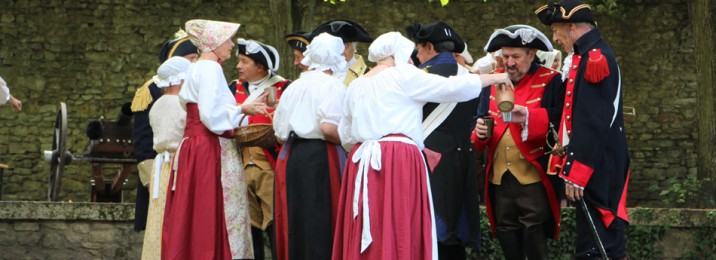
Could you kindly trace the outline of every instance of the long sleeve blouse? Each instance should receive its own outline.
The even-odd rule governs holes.
[[[192,65],[188,77],[179,94],[179,97],[183,107],[188,103],[197,103],[201,121],[209,130],[220,136],[224,132],[238,127],[242,112],[241,107],[237,105],[235,98],[229,89],[221,65],[215,61],[207,60],[200,60]]]
[[[292,131],[301,138],[326,140],[320,128],[320,123],[327,123],[338,125],[343,111],[343,103],[345,92],[345,86],[338,79],[320,71],[308,71],[301,74],[300,78],[292,83],[281,95],[281,99],[274,115],[274,124],[275,135],[282,140],[287,140]]]
[[[342,143],[347,144],[353,144],[370,140],[376,140],[389,134],[404,134],[414,141],[419,148],[423,149],[422,108],[427,102],[443,103],[448,102],[462,102],[478,97],[482,88],[482,83],[478,75],[470,74],[446,78],[441,76],[427,73],[409,64],[404,64],[386,69],[375,75],[359,78],[353,81],[347,91],[344,101],[344,113],[338,128]]]

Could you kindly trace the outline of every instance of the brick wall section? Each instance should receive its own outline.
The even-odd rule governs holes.
[[[83,131],[87,121],[102,116],[114,119],[121,104],[130,101],[135,89],[152,75],[158,64],[156,57],[159,45],[187,20],[196,17],[237,21],[243,23],[239,36],[256,39],[275,45],[283,44],[282,39],[272,39],[269,33],[272,27],[268,1],[187,1],[181,4],[157,4],[151,1],[62,1],[18,1],[5,5],[0,20],[0,73],[8,82],[14,94],[24,101],[25,111],[13,114],[8,107],[0,107],[0,160],[15,168],[6,171],[3,198],[7,200],[45,200],[49,167],[40,160],[41,151],[51,149],[51,133],[58,102],[67,102],[69,111],[69,149],[76,153],[83,151],[86,141]],[[650,191],[649,187],[665,188],[667,177],[697,174],[697,161],[696,96],[697,69],[693,62],[696,56],[686,1],[643,0],[639,1],[619,1],[626,18],[597,16],[603,35],[615,51],[622,69],[625,104],[636,108],[637,117],[628,119],[627,130],[632,158],[632,177],[629,200],[631,205],[662,206],[659,192]],[[550,28],[540,25],[532,11],[544,3],[524,0],[491,1],[453,0],[445,7],[418,0],[379,1],[375,0],[349,0],[335,5],[318,2],[313,16],[307,16],[305,25],[296,27],[309,30],[323,21],[335,18],[345,18],[358,21],[374,36],[389,31],[400,31],[414,21],[428,23],[442,19],[449,23],[466,39],[475,58],[483,56],[481,50],[493,29],[520,23],[536,26],[551,37]],[[68,167],[64,179],[63,200],[89,201],[89,164],[76,163]],[[289,55],[285,53],[280,74],[295,75]],[[229,79],[236,78],[234,59],[223,64]],[[358,49],[365,57],[368,44],[360,44]],[[137,177],[132,177],[127,189],[132,189]]]

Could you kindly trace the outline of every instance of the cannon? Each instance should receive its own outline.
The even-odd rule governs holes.
[[[52,150],[43,152],[44,161],[50,164],[50,172],[48,190],[48,201],[57,201],[62,187],[62,178],[65,166],[75,161],[91,163],[92,169],[92,202],[123,202],[122,188],[131,172],[136,166],[137,162],[134,156],[134,147],[132,143],[132,114],[129,102],[123,105],[116,120],[110,121],[101,117],[88,123],[85,133],[88,138],[88,144],[84,154],[76,155],[67,150],[67,108],[65,102],[60,102],[54,126]],[[104,170],[110,168],[119,170],[111,180],[105,180]]]

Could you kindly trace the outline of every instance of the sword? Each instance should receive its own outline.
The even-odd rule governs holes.
[[[579,201],[581,201],[581,208],[582,208],[587,219],[589,224],[589,228],[590,232],[595,240],[600,253],[603,257],[605,259],[609,259],[607,255],[606,251],[600,238],[597,232],[596,225],[595,227],[594,221],[589,211],[588,210],[587,205],[584,198],[583,198]]]

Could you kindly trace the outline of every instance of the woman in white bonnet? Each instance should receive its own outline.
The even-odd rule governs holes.
[[[345,95],[344,110],[339,127],[340,139],[345,145],[356,144],[352,148],[343,178],[332,259],[437,259],[437,239],[426,162],[421,152],[423,148],[422,107],[428,102],[462,102],[478,97],[482,88],[497,83],[512,85],[506,73],[482,75],[468,74],[446,78],[425,72],[407,63],[415,44],[397,32],[389,32],[378,37],[369,47],[369,60],[378,63],[368,73],[352,82]]]
[[[149,112],[149,122],[153,130],[153,148],[157,153],[148,186],[150,196],[148,209],[146,229],[144,235],[144,242],[142,250],[142,259],[161,259],[161,238],[165,204],[169,177],[171,173],[171,163],[177,148],[183,137],[186,118],[186,113],[180,104],[178,94],[186,78],[191,62],[184,57],[178,56],[167,60],[160,66],[152,80],[163,93],[161,97],[155,101]]]
[[[336,216],[342,166],[345,161],[345,153],[340,145],[337,128],[341,116],[345,85],[336,76],[347,70],[348,66],[344,56],[344,45],[342,39],[323,32],[313,39],[305,52],[302,63],[309,68],[283,92],[274,116],[274,128],[277,138],[285,143],[277,159],[275,178],[274,217],[276,233],[276,254],[278,259],[330,259],[333,242],[333,233]]]
[[[232,38],[239,29],[240,24],[205,20],[191,20],[186,23],[186,30],[190,39],[200,51],[200,56],[197,62],[191,66],[184,85],[179,93],[179,99],[187,113],[183,139],[177,150],[173,164],[174,171],[169,180],[162,239],[162,259],[253,259],[253,253],[249,220],[246,187],[240,158],[233,140],[233,129],[238,127],[241,113],[252,115],[266,113],[266,105],[258,101],[238,106],[230,90],[222,69],[221,62],[231,58],[234,42]]]
[[[538,58],[545,68],[546,67],[555,70],[559,71],[561,68],[561,64],[562,56],[561,51],[554,49],[556,50],[550,51],[545,51],[537,50],[536,54]]]

